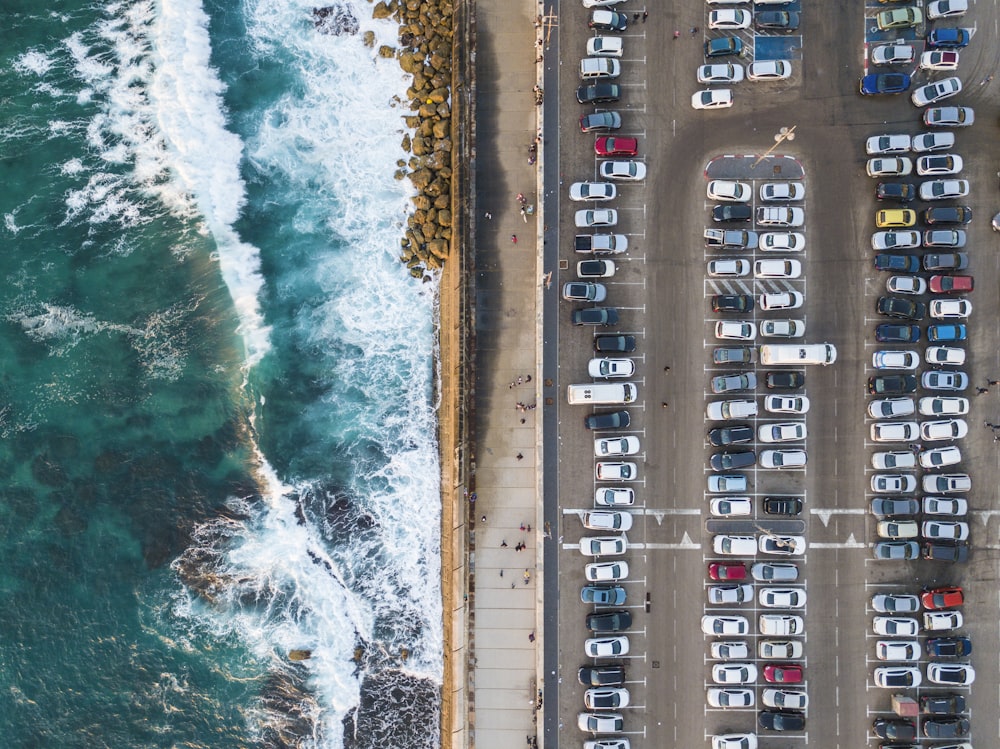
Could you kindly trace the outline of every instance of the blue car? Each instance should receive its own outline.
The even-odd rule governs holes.
[[[741,39],[733,37],[720,37],[705,42],[704,47],[704,55],[709,58],[731,55],[740,55],[743,51],[743,43]]]
[[[884,271],[894,271],[910,273],[917,273],[920,269],[920,259],[915,255],[902,255],[879,253],[874,257],[874,266],[877,270]]]
[[[926,37],[927,46],[931,48],[958,48],[965,47],[969,44],[971,36],[967,29],[957,28],[937,28],[928,33]]]
[[[588,585],[581,588],[581,601],[588,604],[607,605],[623,605],[626,599],[626,590],[620,586],[608,586]]]
[[[876,326],[876,340],[880,342],[907,343],[916,342],[920,340],[920,329],[917,325],[886,323]]]
[[[932,638],[927,641],[926,648],[928,655],[935,657],[962,657],[970,655],[972,651],[971,638],[963,636],[961,637],[952,637]]]
[[[962,341],[967,339],[967,328],[965,324],[936,324],[928,327],[927,334],[928,340],[934,342]]]
[[[861,79],[860,92],[863,95],[896,94],[906,91],[910,86],[910,75],[898,73],[879,73],[866,75]]]

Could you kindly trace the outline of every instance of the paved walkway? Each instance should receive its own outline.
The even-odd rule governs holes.
[[[537,678],[542,650],[540,564],[543,521],[537,484],[541,459],[540,363],[537,348],[543,268],[539,255],[537,165],[529,165],[529,148],[538,133],[540,111],[534,90],[538,73],[535,23],[539,6],[532,0],[478,0],[476,4],[477,33],[476,294],[476,329],[477,341],[475,502],[470,509],[474,540],[471,547],[473,668],[470,702],[471,745],[479,749],[518,749],[535,741],[540,692]],[[520,193],[531,213],[521,214]]]

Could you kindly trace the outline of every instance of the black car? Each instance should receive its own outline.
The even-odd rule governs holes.
[[[581,132],[589,132],[601,130],[609,130],[620,129],[622,122],[621,116],[618,112],[608,111],[604,111],[583,115],[579,120]]]
[[[926,714],[947,715],[961,713],[965,711],[966,705],[966,700],[964,696],[960,694],[948,693],[950,694],[943,694],[925,695],[920,697],[919,702],[921,711]]]
[[[610,326],[617,325],[619,321],[619,314],[617,309],[611,308],[594,307],[573,310],[571,314],[571,323],[578,326],[587,325],[591,325]]]
[[[624,410],[607,413],[593,414],[586,417],[584,421],[585,428],[592,430],[599,430],[623,428],[627,428],[630,424],[630,417],[629,412]]]
[[[801,499],[797,497],[765,497],[763,505],[764,513],[775,515],[794,516],[801,514],[803,507],[803,503]]]
[[[601,335],[594,338],[594,348],[596,352],[611,353],[630,353],[636,351],[636,338],[631,335]]]
[[[876,311],[880,314],[887,316],[914,321],[919,321],[925,318],[926,312],[926,306],[924,303],[900,297],[879,297],[877,302]]]
[[[926,650],[927,654],[933,657],[961,657],[970,655],[972,651],[971,638],[963,636],[961,637],[942,637],[929,639],[926,644]]]
[[[624,32],[627,28],[627,22],[628,18],[627,14],[603,9],[593,11],[588,22],[588,27],[598,30]]]
[[[887,395],[908,394],[916,391],[917,385],[917,381],[916,376],[912,375],[883,375],[870,377],[868,383],[868,392],[873,395]]]
[[[960,224],[962,225],[970,223],[972,219],[972,209],[967,206],[934,206],[926,209],[923,214],[923,219],[925,223],[929,225],[942,224]]]
[[[712,455],[709,463],[714,471],[725,471],[753,466],[756,462],[756,454],[752,451],[746,451],[730,452],[726,451]]]
[[[923,258],[923,266],[925,270],[963,270],[969,267],[969,257],[967,253],[926,253]]]
[[[920,511],[920,505],[917,499],[909,498],[899,498],[877,497],[872,500],[870,505],[871,513],[876,516],[881,518],[892,517],[903,517],[915,515]]]
[[[756,351],[753,347],[739,346],[737,347],[718,347],[713,350],[713,363],[717,365],[734,364],[741,364],[752,363],[756,361]]]
[[[755,27],[759,30],[779,30],[789,32],[798,28],[800,20],[798,12],[776,10],[774,11],[759,11],[754,14],[754,19]]]
[[[579,86],[576,93],[577,101],[582,104],[591,103],[599,103],[614,102],[620,100],[621,96],[621,89],[618,84],[610,83],[597,83]]]
[[[714,446],[724,446],[732,444],[738,444],[750,442],[754,440],[755,434],[753,428],[745,425],[735,425],[737,426],[722,427],[713,429],[709,432],[708,436],[710,443]]]
[[[942,542],[926,542],[921,548],[921,555],[925,560],[951,562],[965,562],[968,560],[969,548],[967,544],[950,543]]]
[[[913,201],[916,197],[916,189],[914,184],[910,183],[878,183],[876,190],[876,198],[879,200],[890,200],[902,203],[908,203]]]
[[[578,671],[578,679],[579,683],[585,686],[596,687],[617,687],[623,685],[625,681],[626,672],[624,666],[620,665],[608,665],[610,666],[587,667],[581,667]]]
[[[919,257],[915,255],[895,254],[880,253],[875,255],[874,260],[874,266],[876,270],[909,273],[917,273],[920,269],[920,261]]]
[[[588,614],[586,618],[586,627],[594,632],[616,632],[628,629],[632,623],[632,615],[630,611],[626,610],[615,610]]]
[[[752,296],[748,295],[713,295],[711,299],[712,308],[714,312],[722,312],[745,313],[753,310],[754,306],[754,302]]]
[[[777,731],[800,731],[804,729],[805,725],[805,717],[803,713],[794,711],[765,710],[760,712],[758,716],[758,722],[762,729]]]
[[[957,738],[966,736],[969,732],[970,723],[967,718],[956,716],[949,716],[932,719],[924,721],[922,727],[923,734],[927,737],[932,738]]]
[[[875,332],[877,341],[881,342],[908,343],[920,341],[920,327],[913,325],[890,323],[884,323],[877,326]]]
[[[776,371],[772,372],[768,372],[765,380],[767,389],[798,389],[804,386],[805,382],[805,376],[803,372],[789,371]]]
[[[724,204],[713,207],[712,216],[713,220],[717,222],[734,221],[749,221],[752,216],[752,210],[749,205],[741,204]]]
[[[906,720],[878,718],[872,724],[873,732],[880,738],[899,741],[911,741],[915,739],[917,735],[917,729],[914,722]]]
[[[704,44],[704,55],[709,58],[732,55],[741,55],[745,48],[741,39],[733,37],[721,37],[708,40]]]

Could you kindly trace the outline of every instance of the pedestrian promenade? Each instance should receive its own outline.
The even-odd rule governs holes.
[[[472,542],[470,548],[471,687],[469,696],[470,744],[478,749],[517,749],[535,742],[539,702],[538,672],[541,655],[541,512],[538,487],[541,436],[540,367],[537,351],[540,291],[543,285],[538,218],[537,165],[529,163],[530,149],[538,133],[540,107],[536,104],[540,49],[535,46],[537,5],[529,0],[478,0],[476,7],[477,40],[476,77],[476,291],[475,484],[470,507]]]

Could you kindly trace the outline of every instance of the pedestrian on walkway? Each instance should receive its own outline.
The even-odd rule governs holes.
[[[520,453],[517,453],[516,458],[520,462],[523,458],[524,457],[522,453],[518,452]]]
[[[485,524],[487,520],[487,516],[484,514],[483,516],[482,514],[481,521]]]
[[[512,234],[511,237],[511,239],[512,243],[516,245],[518,241],[518,239],[516,234]]]
[[[666,373],[670,372],[671,368],[670,366],[665,366],[664,368],[664,372]]]
[[[978,387],[977,388],[977,394],[980,395],[988,393],[988,388]]]
[[[640,18],[640,13],[636,11],[633,15],[633,22],[638,22]]]
[[[501,578],[504,577],[504,571],[502,568],[499,572],[499,575]]]
[[[501,548],[505,548],[509,546],[508,545],[504,539],[500,544]]]
[[[525,569],[523,574],[524,584],[528,585],[529,581],[530,583],[531,575],[528,569]]]
[[[642,19],[643,23],[645,23],[647,18],[648,18],[648,11],[646,11],[644,10],[642,14]]]
[[[530,632],[528,636],[529,642],[534,642],[535,640],[535,636],[534,632]]]
[[[524,532],[526,529],[526,527],[524,523],[521,523],[520,527],[520,531]]]
[[[690,28],[690,33],[692,37],[696,35],[698,31],[699,30],[697,26]]]
[[[996,385],[1000,384],[1000,380],[995,380],[987,379],[987,384],[990,386]]]
[[[491,220],[492,219],[492,215],[491,212],[487,211],[484,215],[487,220]]]
[[[669,403],[667,402],[662,402],[662,408],[666,409],[669,407]]]
[[[680,36],[680,32],[679,30],[675,30],[674,33],[674,37],[673,35],[674,40],[678,39]]]

